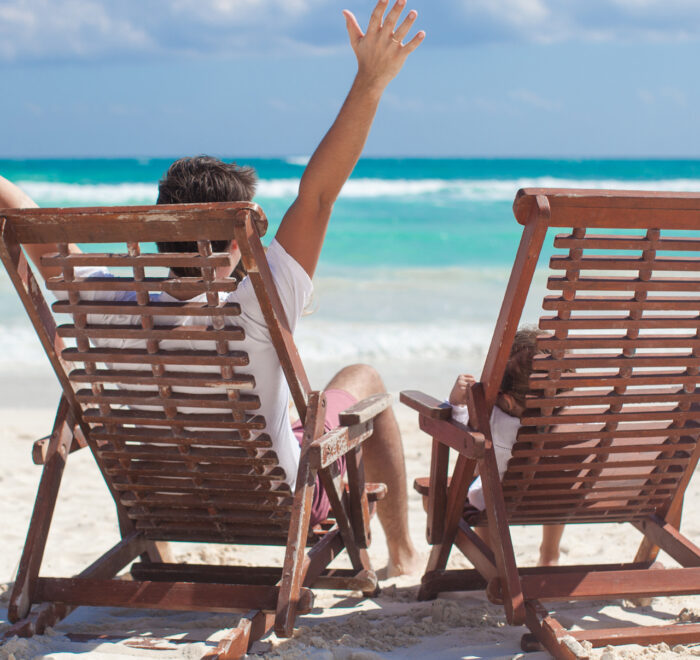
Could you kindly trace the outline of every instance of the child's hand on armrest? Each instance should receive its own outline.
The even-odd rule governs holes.
[[[475,382],[475,378],[469,374],[460,374],[457,378],[451,392],[448,400],[450,404],[454,406],[459,405],[467,405],[467,394],[468,390]]]

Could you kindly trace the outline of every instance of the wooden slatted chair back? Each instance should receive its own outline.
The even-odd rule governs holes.
[[[528,289],[549,228],[568,228],[554,237],[547,288],[554,292],[543,299],[538,346],[523,425],[502,483],[509,523],[530,524],[640,520],[654,512],[665,515],[677,494],[682,494],[698,460],[700,420],[700,195],[608,191],[534,189],[519,191],[514,207],[517,219],[526,227],[482,377],[487,404],[494,404]]]
[[[309,388],[259,239],[268,226],[263,211],[253,203],[209,204],[101,209],[39,209],[1,211],[3,260],[40,337],[87,442],[123,516],[152,540],[286,544],[293,498],[266,427],[245,342],[245,331],[235,323],[241,308],[225,299],[239,285],[235,278],[217,278],[217,267],[233,267],[230,254],[213,252],[211,240],[237,241],[300,416],[304,419]],[[59,253],[43,257],[45,265],[61,268],[61,275],[47,280],[46,287],[60,298],[49,307],[19,247],[26,243],[59,243]],[[156,253],[153,241],[197,241],[197,253]],[[196,267],[202,275],[174,279],[169,272],[172,267]],[[86,244],[84,254],[69,254],[68,243]],[[89,277],[82,267],[112,269]],[[182,326],[180,318],[198,319]]]

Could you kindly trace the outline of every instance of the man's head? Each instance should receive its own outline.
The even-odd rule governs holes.
[[[257,182],[257,174],[253,168],[239,166],[234,163],[225,163],[218,159],[207,156],[198,156],[179,159],[173,163],[159,183],[159,192],[157,204],[195,203],[252,201],[255,193]],[[158,242],[157,246],[160,252],[197,252],[196,242],[181,242]],[[173,273],[179,277],[198,277],[202,275],[198,268],[173,268]],[[212,249],[217,252],[224,252],[229,250],[230,245],[229,241],[212,241]]]

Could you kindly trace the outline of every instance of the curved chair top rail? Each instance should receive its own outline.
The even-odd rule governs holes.
[[[537,220],[551,227],[618,228],[622,229],[650,227],[669,230],[696,229],[700,224],[700,193],[659,192],[644,191],[540,188],[527,188],[517,191],[513,207],[515,216],[520,224],[527,225]]]
[[[132,241],[136,236],[139,241],[197,241],[204,236],[209,240],[224,240],[233,238],[234,227],[244,225],[247,214],[251,215],[260,236],[264,236],[267,230],[268,222],[263,210],[254,202],[216,202],[218,203],[145,206],[92,207],[60,209],[52,208],[0,209],[0,222],[3,218],[12,228],[16,240],[20,243],[90,243]]]

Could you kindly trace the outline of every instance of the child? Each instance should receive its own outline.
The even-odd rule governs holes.
[[[533,370],[532,363],[535,355],[542,352],[537,350],[536,341],[542,333],[535,327],[521,327],[516,333],[502,380],[500,390],[490,418],[490,425],[499,478],[503,477],[521,426],[520,420],[525,411],[525,396],[530,392],[529,378]],[[466,425],[470,419],[467,406],[467,393],[469,388],[475,381],[474,377],[468,374],[460,374],[457,379],[448,398],[452,408],[452,419]],[[565,525],[543,526],[543,538],[540,550],[539,565],[557,565],[559,556],[559,544]],[[475,508],[481,510],[485,509],[481,477],[477,477],[470,487],[468,493],[468,501]]]

